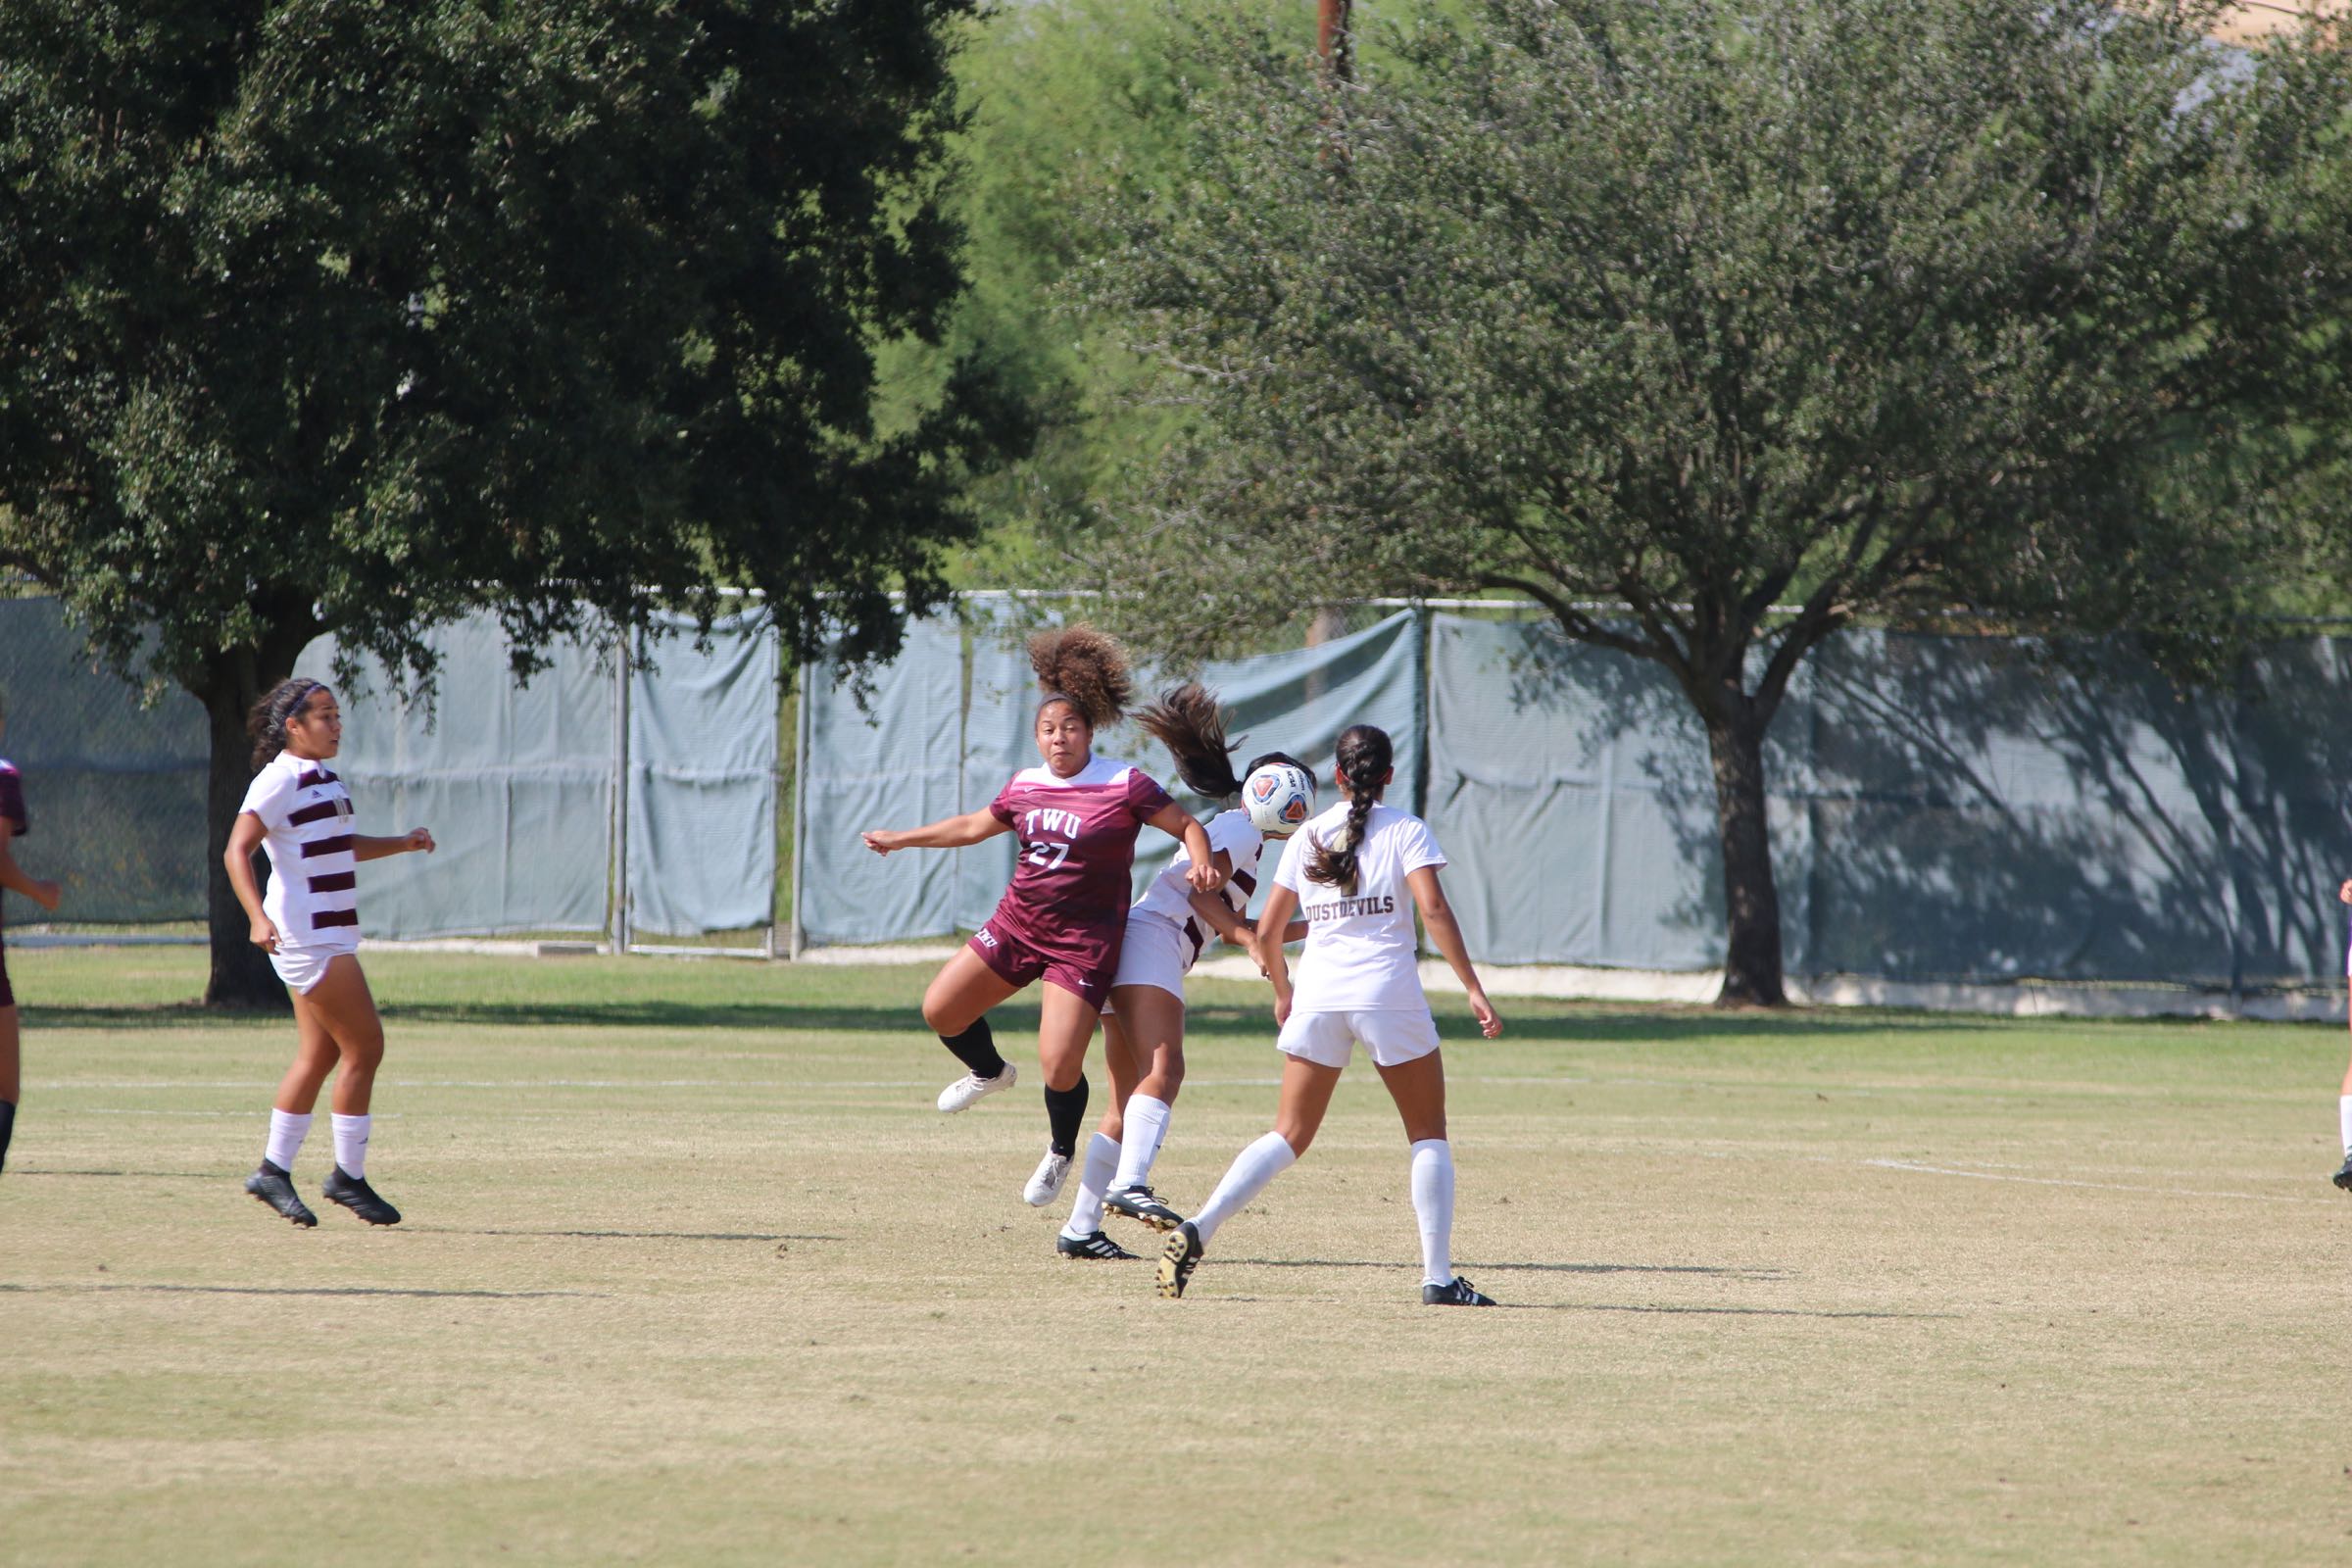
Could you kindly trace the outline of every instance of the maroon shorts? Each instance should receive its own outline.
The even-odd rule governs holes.
[[[0,1007],[14,1006],[16,1002],[6,969],[4,943],[0,944]]]
[[[1018,988],[1042,978],[1075,995],[1099,1011],[1104,1004],[1117,970],[1125,925],[1123,916],[1118,924],[1100,930],[1071,931],[1049,947],[1014,929],[999,910],[969,941],[968,946],[993,972]]]

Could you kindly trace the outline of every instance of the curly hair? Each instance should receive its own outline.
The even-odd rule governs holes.
[[[1349,809],[1343,841],[1338,847],[1312,840],[1305,874],[1310,881],[1337,886],[1350,898],[1357,892],[1358,855],[1372,807],[1377,803],[1394,757],[1390,735],[1374,725],[1351,725],[1339,736],[1336,749],[1338,768],[1349,795]]]
[[[1157,701],[1137,711],[1136,723],[1166,747],[1184,783],[1199,796],[1217,801],[1240,793],[1244,780],[1236,775],[1232,762],[1233,744],[1226,739],[1224,712],[1215,695],[1196,682],[1186,682],[1164,692]]]
[[[254,706],[247,718],[247,731],[254,744],[250,765],[257,771],[279,755],[284,750],[286,723],[316,692],[327,689],[322,682],[301,677],[292,677],[278,683]]]
[[[1056,700],[1068,702],[1097,730],[1118,721],[1133,693],[1126,653],[1115,640],[1088,625],[1076,624],[1056,630],[1041,631],[1028,639],[1027,651],[1044,697],[1040,708]]]

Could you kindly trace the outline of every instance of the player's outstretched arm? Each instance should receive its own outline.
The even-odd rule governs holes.
[[[1225,875],[1211,848],[1205,830],[1198,820],[1180,806],[1170,803],[1147,819],[1151,825],[1179,839],[1184,845],[1191,862],[1186,882],[1197,892],[1213,893],[1223,886]]]
[[[355,835],[353,844],[355,861],[368,861],[405,853],[433,853],[437,846],[429,830],[419,827],[404,835],[390,836],[374,836]]]
[[[885,856],[898,850],[913,848],[958,848],[971,846],[1009,830],[1009,824],[1000,819],[991,810],[983,809],[943,819],[919,828],[907,830],[867,830],[860,835],[864,844],[876,854]]]
[[[1298,905],[1295,891],[1276,882],[1269,890],[1257,923],[1252,944],[1252,955],[1261,971],[1273,984],[1276,996],[1275,1016],[1278,1023],[1288,1021],[1292,993],[1283,939]]]
[[[1469,956],[1454,916],[1443,891],[1436,866],[1421,866],[1407,873],[1407,883],[1431,941],[1464,987],[1485,1038],[1494,1038],[1501,1032],[1501,1021],[1486,995]]]

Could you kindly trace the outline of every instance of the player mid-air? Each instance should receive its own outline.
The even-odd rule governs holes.
[[[1038,979],[1044,979],[1038,1047],[1049,1124],[1049,1149],[1024,1190],[1025,1200],[1039,1207],[1054,1200],[1068,1175],[1089,1094],[1083,1059],[1118,966],[1136,838],[1146,824],[1182,840],[1188,857],[1187,885],[1213,894],[1223,883],[1202,826],[1142,769],[1092,754],[1095,732],[1120,717],[1131,690],[1125,656],[1115,642],[1087,626],[1074,626],[1033,636],[1028,650],[1043,695],[1033,722],[1041,765],[1018,771],[987,808],[910,830],[868,830],[862,841],[880,856],[906,848],[965,848],[1006,831],[1018,836],[1013,879],[988,921],[935,975],[921,1002],[925,1020],[968,1071],[939,1095],[938,1109],[951,1114],[1015,1083],[1015,1071],[996,1048],[986,1012]]]
[[[297,1194],[290,1175],[326,1078],[339,1066],[331,1102],[334,1165],[320,1188],[323,1196],[371,1225],[397,1225],[402,1215],[370,1188],[366,1173],[373,1080],[383,1054],[383,1029],[357,955],[356,864],[436,846],[424,827],[397,837],[358,836],[349,791],[326,763],[340,751],[341,715],[333,692],[318,681],[295,678],[281,682],[255,707],[248,720],[257,771],[232,827],[224,859],[231,886],[250,919],[252,942],[264,949],[292,997],[298,1051],[275,1096],[263,1162],[245,1184],[246,1191],[297,1226],[315,1227],[317,1217]],[[266,848],[271,872],[266,895],[258,886],[251,860],[256,848]]]
[[[1455,1173],[1446,1132],[1445,1083],[1438,1034],[1418,977],[1414,909],[1463,987],[1483,1034],[1493,1039],[1502,1028],[1469,957],[1438,877],[1446,858],[1423,820],[1380,803],[1393,775],[1391,737],[1377,727],[1358,723],[1339,736],[1334,776],[1344,800],[1305,824],[1285,847],[1257,925],[1254,956],[1275,985],[1279,1050],[1286,1054],[1274,1129],[1241,1152],[1200,1212],[1169,1234],[1157,1271],[1160,1295],[1179,1298],[1217,1228],[1307,1151],[1356,1043],[1365,1045],[1400,1114],[1409,1146],[1409,1190],[1421,1233],[1426,1305],[1493,1305],[1450,1266]],[[1283,939],[1293,910],[1302,910],[1308,929],[1296,991],[1286,969]]]
[[[1135,721],[1166,746],[1186,786],[1207,800],[1243,799],[1243,807],[1220,811],[1205,828],[1226,885],[1215,895],[1192,890],[1179,861],[1162,870],[1128,911],[1119,965],[1102,1018],[1105,1062],[1113,1097],[1082,1161],[1072,1212],[1056,1244],[1064,1256],[1118,1260],[1134,1256],[1101,1232],[1104,1207],[1164,1232],[1182,1221],[1148,1185],[1184,1076],[1185,981],[1211,934],[1245,949],[1255,934],[1245,913],[1256,887],[1263,845],[1285,839],[1312,813],[1313,786],[1305,767],[1284,753],[1269,753],[1251,760],[1244,779],[1235,776],[1220,704],[1198,683],[1184,683],[1138,712]]]

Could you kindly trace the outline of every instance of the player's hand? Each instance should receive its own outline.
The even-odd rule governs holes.
[[[894,843],[884,842],[897,836],[889,830],[868,830],[861,833],[861,840],[868,849],[879,856],[886,856],[899,846]]]
[[[2339,888],[2339,901],[2348,904],[2352,904],[2352,879],[2346,879]]]
[[[406,852],[415,852],[433,853],[438,847],[429,829],[419,827],[410,831],[403,840]]]
[[[1502,1021],[1482,990],[1469,993],[1469,1004],[1485,1038],[1492,1039],[1497,1037],[1502,1031]]]
[[[265,916],[254,921],[250,933],[250,939],[254,945],[273,955],[277,950],[280,939],[279,934],[273,923]]]
[[[61,884],[54,880],[34,879],[29,892],[31,899],[45,909],[53,910],[58,906],[62,894]]]
[[[1285,988],[1277,992],[1273,1011],[1274,1020],[1279,1028],[1286,1024],[1292,1010],[1293,997],[1289,990]]]
[[[1189,866],[1186,879],[1193,889],[1205,894],[1213,894],[1223,886],[1226,880],[1224,872],[1211,860],[1205,863],[1195,863]]]

